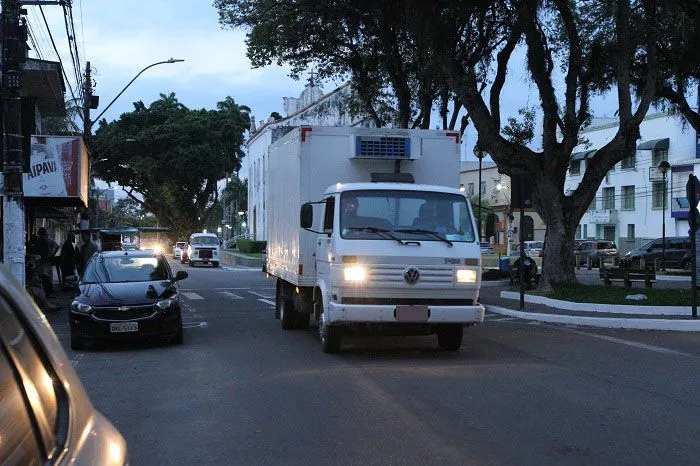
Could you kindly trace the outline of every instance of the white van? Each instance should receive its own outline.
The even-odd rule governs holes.
[[[220,258],[219,239],[216,234],[210,233],[194,233],[190,236],[187,250],[187,254],[189,266],[193,267],[197,263],[201,263],[206,264],[211,263],[214,267],[218,267]]]

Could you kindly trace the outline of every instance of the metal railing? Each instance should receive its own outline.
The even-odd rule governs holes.
[[[229,249],[233,248],[236,244],[238,240],[243,239],[253,239],[253,235],[249,233],[247,234],[242,234],[233,236],[223,242],[223,248],[225,249]]]

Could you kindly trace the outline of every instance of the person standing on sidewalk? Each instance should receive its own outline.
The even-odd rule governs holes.
[[[53,286],[53,266],[51,262],[51,257],[55,254],[58,249],[58,245],[53,239],[49,238],[46,228],[42,227],[37,230],[37,235],[32,245],[30,253],[40,255],[40,262],[37,267],[38,275],[41,277],[46,297],[50,297],[54,293]]]
[[[65,288],[66,284],[66,278],[76,274],[76,268],[79,263],[79,252],[75,244],[75,236],[73,233],[69,233],[66,240],[61,247],[60,258],[60,262],[62,281],[61,283]]]
[[[84,272],[87,264],[92,256],[97,252],[99,252],[98,246],[94,243],[92,241],[91,235],[89,231],[83,232],[81,236],[83,241],[83,244],[80,250],[78,271],[81,276]]]

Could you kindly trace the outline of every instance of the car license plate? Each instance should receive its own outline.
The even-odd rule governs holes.
[[[397,305],[395,311],[395,315],[398,322],[427,322],[430,314],[429,307],[422,305]]]
[[[119,323],[110,323],[110,333],[135,332],[139,331],[138,330],[138,322],[121,322]]]

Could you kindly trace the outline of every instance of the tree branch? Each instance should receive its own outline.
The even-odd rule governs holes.
[[[520,39],[522,33],[519,24],[516,23],[513,28],[502,50],[497,55],[497,72],[490,90],[490,108],[491,116],[494,121],[494,125],[501,128],[500,102],[500,95],[505,82],[508,64],[513,51]]]

